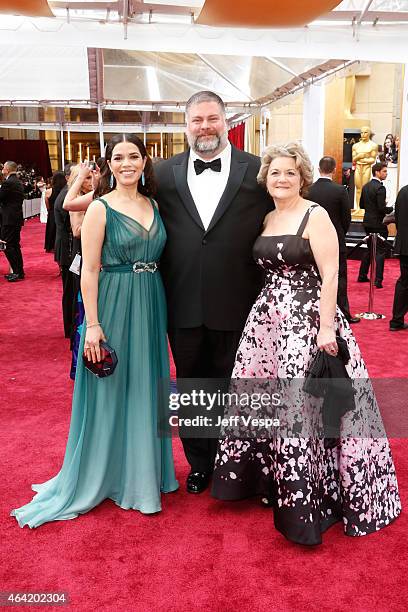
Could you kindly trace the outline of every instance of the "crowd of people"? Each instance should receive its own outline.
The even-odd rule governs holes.
[[[387,163],[387,165],[395,165],[398,163],[399,151],[400,139],[398,135],[394,135],[390,133],[386,135],[382,149],[379,153],[378,161]]]
[[[313,185],[311,160],[300,143],[266,147],[262,160],[229,144],[224,103],[214,92],[197,92],[186,104],[187,151],[153,166],[142,141],[134,135],[116,135],[108,143],[98,169],[86,162],[63,171],[69,183],[59,189],[56,179],[47,200],[55,216],[55,255],[62,271],[65,334],[72,334],[71,304],[75,304],[75,327],[79,340],[70,430],[62,468],[54,478],[34,488],[38,494],[26,505],[11,512],[21,526],[37,527],[48,521],[72,519],[110,498],[120,507],[149,514],[161,511],[161,494],[178,490],[172,451],[168,401],[161,401],[163,388],[168,399],[169,361],[167,336],[177,369],[177,392],[192,398],[198,389],[207,397],[232,388],[251,389],[251,397],[269,381],[306,381],[317,358],[354,385],[349,410],[341,415],[341,428],[328,439],[321,427],[324,418],[305,397],[304,389],[291,389],[290,400],[279,413],[278,425],[250,431],[244,424],[248,409],[235,404],[233,415],[219,400],[198,406],[199,427],[187,423],[192,406],[178,410],[180,435],[190,471],[185,485],[190,494],[200,494],[210,486],[213,496],[224,501],[258,495],[264,505],[273,509],[276,528],[293,543],[319,545],[324,530],[340,520],[347,535],[360,536],[380,530],[392,522],[402,511],[390,445],[380,425],[381,419],[373,390],[369,383],[367,370],[349,324],[356,323],[348,305],[345,237],[351,217],[344,188],[333,183],[336,161],[326,155],[319,163],[321,178]],[[401,190],[395,211],[399,233],[403,216],[405,191]],[[407,257],[401,263],[400,289],[407,294]],[[225,413],[221,423],[214,422],[212,406]],[[106,377],[95,376],[99,364],[106,365]],[[71,278],[80,271],[80,285]]]

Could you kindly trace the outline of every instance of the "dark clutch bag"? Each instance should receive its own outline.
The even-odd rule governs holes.
[[[84,354],[83,359],[85,367],[92,373],[99,378],[103,378],[112,375],[118,363],[118,359],[115,350],[111,347],[105,342],[100,343],[101,354],[102,358],[100,362],[93,363],[92,360],[88,360]]]
[[[350,355],[346,341],[341,337],[336,334],[336,340],[338,348],[338,353],[336,357],[327,355],[324,351],[318,351],[308,370],[305,374],[305,380],[303,386],[303,390],[313,396],[318,397],[324,397],[327,389],[327,384],[331,373],[327,369],[327,363],[334,360],[340,360],[345,367],[350,359]],[[342,384],[341,379],[339,385],[344,384],[344,379]]]

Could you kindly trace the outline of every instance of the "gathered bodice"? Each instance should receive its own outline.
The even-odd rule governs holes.
[[[106,208],[106,224],[105,237],[102,252],[102,266],[110,266],[133,263],[137,261],[144,262],[155,262],[159,260],[166,241],[166,232],[163,223],[153,200],[151,200],[154,215],[152,223],[150,228],[146,228],[133,218],[110,207],[106,200],[99,198]]]
[[[309,240],[301,237],[308,222],[311,210],[318,205],[313,205],[307,210],[296,234],[276,235],[260,235],[255,242],[253,249],[253,256],[255,260],[266,272],[265,284],[269,285],[275,283],[304,284],[308,286],[320,286],[320,275],[311,249]]]

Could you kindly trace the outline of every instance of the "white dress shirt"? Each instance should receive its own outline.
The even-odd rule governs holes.
[[[205,160],[190,149],[187,174],[187,183],[204,227],[207,230],[216,209],[223,193],[226,187],[230,172],[231,158],[231,146],[229,142],[224,150],[213,158]],[[220,158],[221,160],[221,172],[216,172],[210,169],[204,170],[201,174],[197,175],[194,168],[194,162],[197,158],[207,162]]]

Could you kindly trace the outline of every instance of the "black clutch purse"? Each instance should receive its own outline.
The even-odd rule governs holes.
[[[92,373],[99,378],[103,378],[112,375],[118,363],[118,359],[115,350],[111,347],[105,342],[100,342],[101,355],[102,359],[98,362],[94,363],[85,356],[87,355],[83,355],[83,359],[85,367]]]

